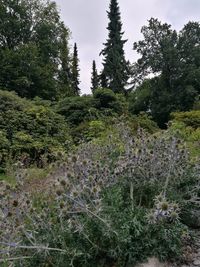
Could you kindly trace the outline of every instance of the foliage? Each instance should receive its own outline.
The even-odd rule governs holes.
[[[63,151],[70,146],[71,140],[68,127],[63,117],[57,114],[47,105],[45,106],[35,101],[29,101],[25,99],[22,99],[13,93],[0,91],[0,111],[1,109],[0,118],[0,126],[2,138],[1,139],[1,148],[0,152],[1,156],[1,163],[5,162],[8,158],[8,157],[21,159],[26,165],[33,161],[37,162],[38,164],[42,164],[42,155],[46,154],[46,155],[50,160],[58,150],[62,150]]]
[[[0,54],[1,58],[0,67],[0,84],[1,88],[11,91],[15,91],[21,96],[31,98],[38,96],[48,99],[53,99],[60,96],[60,90],[59,86],[61,81],[56,77],[60,76],[63,69],[60,69],[60,63],[63,62],[63,50],[69,49],[68,46],[68,42],[69,30],[63,28],[63,24],[60,18],[55,2],[47,1],[40,1],[32,0],[28,1],[24,0],[15,0],[13,1],[1,0],[0,17],[3,18],[0,22]],[[63,37],[63,30],[66,31],[65,32]],[[70,60],[66,58],[65,60]]]
[[[99,86],[99,78],[98,73],[96,67],[96,63],[93,59],[92,67],[92,71],[91,84],[92,84],[91,89],[92,93],[96,92],[95,91]]]
[[[123,93],[125,90],[125,86],[127,85],[127,81],[129,76],[128,69],[128,63],[125,58],[124,47],[126,40],[122,40],[122,34],[123,36],[121,18],[120,14],[119,7],[117,0],[111,0],[110,3],[108,15],[109,21],[107,29],[108,29],[108,37],[107,42],[103,45],[105,46],[101,53],[104,57],[103,64],[103,69],[101,75],[101,86],[106,88],[110,88],[113,92],[118,93]]]
[[[150,102],[152,90],[151,85],[151,80],[145,80],[135,91],[130,93],[128,96],[129,111],[133,114],[138,114],[143,111],[145,112],[149,112],[150,110]]]
[[[107,136],[107,142],[100,144],[93,142],[79,146],[75,154],[71,154],[66,160],[52,167],[53,171],[46,192],[41,202],[34,203],[30,194],[24,194],[18,185],[17,193],[22,196],[17,200],[11,189],[2,184],[1,188],[2,196],[1,209],[2,213],[1,224],[8,230],[1,229],[1,250],[8,250],[10,257],[20,257],[25,266],[38,266],[50,263],[57,266],[105,266],[109,265],[126,266],[144,260],[149,256],[157,256],[161,259],[176,259],[181,256],[183,245],[187,236],[187,228],[180,221],[180,209],[193,198],[192,192],[198,184],[199,175],[198,166],[190,163],[188,154],[179,139],[162,136],[151,136],[139,129],[138,135],[132,138],[130,130],[122,123],[116,127],[116,136]],[[22,173],[20,180],[23,185],[23,169],[19,169],[18,174]],[[22,207],[24,211],[19,213],[19,221],[16,216]],[[188,181],[193,182],[188,190]],[[10,195],[8,204],[6,195]],[[2,254],[5,261],[6,255]]]
[[[56,3],[48,0],[0,0],[0,181],[0,266],[12,266],[56,266],[60,267],[71,266],[89,267],[130,266],[154,256],[164,260],[180,260],[189,236],[188,226],[200,227],[200,163],[200,112],[199,108],[200,78],[200,22],[188,22],[180,32],[176,32],[170,25],[151,18],[148,25],[142,28],[143,40],[134,43],[134,48],[141,56],[132,67],[134,91],[126,90],[130,74],[130,65],[125,58],[121,17],[117,0],[111,0],[108,13],[108,38],[101,53],[103,57],[103,69],[98,76],[95,60],[92,67],[92,95],[80,96],[79,63],[77,46],[75,42],[73,55],[70,54],[69,40],[70,32],[61,20]],[[162,131],[158,127],[165,128],[169,126],[168,130]]]
[[[75,142],[87,142],[92,140],[92,139],[101,137],[104,131],[105,132],[107,129],[106,124],[107,123],[101,120],[90,120],[92,121],[82,123],[77,127],[73,130],[72,135],[74,138]]]
[[[109,112],[110,109],[110,113],[114,115],[114,113],[120,114],[120,115],[127,112],[127,106],[125,98],[122,94],[116,94],[110,89],[103,88],[99,88],[95,90],[94,95],[94,99],[98,100],[97,101],[96,108],[100,110],[100,111],[104,111]]]
[[[172,113],[171,118],[172,116],[172,120],[170,123],[169,132],[173,135],[178,137],[185,141],[193,157],[198,157],[200,154],[200,146],[199,142],[200,138],[200,123],[199,119],[200,117],[200,113],[197,109],[197,111],[183,112]]]
[[[99,107],[106,108],[107,108],[111,107],[112,103],[112,102],[116,101],[116,96],[114,92],[110,89],[107,89],[101,88],[97,90],[96,90],[94,94],[94,98],[97,99],[98,99],[99,103]]]
[[[69,97],[64,99],[59,102],[56,108],[57,112],[66,117],[67,122],[71,125],[77,125],[82,122],[91,118],[93,118],[93,112],[95,112],[94,108],[95,106],[95,101],[92,96],[88,96],[84,95],[85,96],[77,97]]]
[[[78,54],[77,45],[76,42],[74,45],[74,49],[72,61],[72,82],[71,80],[73,93],[74,96],[78,96],[80,93],[79,82],[80,84],[79,77],[80,76],[79,73],[80,69],[79,71],[78,61],[79,63]]]
[[[98,119],[102,120],[106,117],[112,116],[121,115],[127,112],[127,104],[124,96],[119,94],[114,94],[112,90],[103,88],[99,88],[95,90],[95,91],[93,96],[89,95],[84,95],[80,97],[68,97],[62,100],[56,105],[56,109],[58,113],[65,116],[66,120],[72,127],[77,126],[81,128],[84,127],[84,122],[87,129],[88,122]]]
[[[137,115],[130,116],[127,119],[128,123],[130,128],[134,130],[135,133],[138,129],[138,128],[142,128],[143,129],[149,133],[153,134],[159,131],[159,127],[158,126],[152,119],[152,117],[151,117],[145,113],[141,112],[140,114],[136,116]]]
[[[163,24],[156,19],[152,18],[149,21],[149,25],[142,27],[142,31],[144,38],[144,40],[134,43],[134,48],[141,56],[133,67],[134,83],[136,84],[141,81],[150,74],[152,74],[157,77],[150,79],[149,82],[145,81],[143,85],[137,88],[134,94],[135,100],[132,106],[132,110],[137,112],[142,111],[149,111],[156,122],[162,127],[164,127],[166,122],[169,121],[170,115],[171,112],[180,111],[186,111],[192,108],[199,89],[199,65],[198,61],[199,53],[199,44],[200,30],[199,23],[195,23],[189,22],[179,34],[174,30],[171,29],[171,25],[165,23]],[[193,58],[192,60],[188,52],[188,44],[192,52]]]
[[[200,110],[195,110],[197,111],[193,110],[195,111],[185,112],[172,113],[172,119],[179,122],[183,122],[187,127],[192,127],[194,129],[200,128]]]

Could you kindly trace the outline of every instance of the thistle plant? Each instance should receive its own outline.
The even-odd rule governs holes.
[[[154,201],[155,201],[155,206],[153,210],[147,215],[148,222],[151,223],[171,223],[176,221],[179,220],[179,216],[180,210],[179,205],[175,203],[171,203],[165,198],[161,195],[160,195],[156,197]]]
[[[48,177],[42,196],[36,202],[31,192],[26,192],[24,182],[25,171],[22,165],[16,173],[17,183],[16,189],[3,184],[0,185],[1,189],[0,224],[1,224],[0,251],[3,260],[15,258],[26,261],[35,257],[39,257],[44,261],[53,253],[59,253],[59,257],[54,259],[55,265],[62,266],[61,260],[58,264],[58,258],[62,258],[64,263],[68,262],[69,266],[88,266],[92,258],[104,254],[116,261],[118,257],[126,262],[134,262],[134,256],[128,260],[123,258],[126,253],[136,253],[128,251],[135,241],[140,242],[137,235],[147,235],[146,229],[151,229],[151,225],[146,222],[146,213],[148,218],[148,222],[170,228],[178,233],[176,226],[179,222],[180,210],[185,200],[180,203],[171,199],[172,192],[178,192],[191,176],[197,181],[198,174],[198,168],[189,162],[189,155],[181,141],[173,137],[163,135],[149,135],[140,128],[134,137],[124,123],[116,126],[116,133],[110,135],[102,142],[101,140],[80,145],[77,150],[67,156],[61,154],[59,160],[51,166],[52,170]],[[194,182],[194,187],[187,191],[192,197],[197,193],[198,183]],[[144,242],[151,243],[152,237]]]

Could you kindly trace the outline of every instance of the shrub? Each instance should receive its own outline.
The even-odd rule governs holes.
[[[195,111],[182,112],[172,113],[171,116],[174,121],[180,122],[184,123],[187,127],[189,126],[195,129],[200,128],[200,110],[193,110]]]
[[[56,109],[61,115],[65,116],[66,119],[68,123],[72,126],[76,126],[82,122],[90,120],[95,117],[96,110],[94,109],[95,105],[95,102],[92,96],[85,96],[87,95],[79,97],[80,96],[74,97],[68,97],[60,101],[57,106]]]
[[[170,123],[170,126],[168,132],[177,137],[178,138],[180,138],[185,141],[187,146],[191,153],[193,157],[194,160],[196,158],[194,157],[199,157],[200,153],[200,142],[199,144],[200,136],[200,112],[198,111],[192,111],[190,112],[182,112],[174,113],[171,115],[173,119]]]
[[[114,115],[118,114],[123,115],[121,114],[127,113],[128,110],[126,100],[123,94],[115,94],[111,89],[103,88],[98,88],[94,93],[94,98],[96,101],[96,108],[98,109],[106,115]]]
[[[0,149],[1,158],[4,158],[4,163],[8,156],[14,159],[21,159],[23,154],[27,154],[27,155],[31,162],[41,163],[41,158],[45,153],[49,158],[54,157],[54,155],[57,151],[61,150],[63,151],[68,148],[71,142],[71,138],[69,134],[69,129],[67,124],[62,116],[58,114],[48,105],[44,106],[28,100],[20,98],[16,94],[8,92],[0,91],[0,130],[2,135]]]
[[[3,215],[1,219],[1,251],[9,251],[9,254],[2,254],[3,258],[9,257],[19,257],[26,266],[38,266],[49,263],[60,267],[69,266],[104,266],[109,265],[124,266],[141,261],[150,256],[159,256],[162,260],[180,258],[184,239],[187,233],[187,228],[181,222],[181,215],[179,207],[183,209],[194,200],[193,192],[198,188],[199,171],[198,167],[190,163],[188,154],[180,141],[175,138],[169,138],[161,135],[151,136],[139,129],[137,137],[132,138],[131,131],[123,123],[115,127],[118,132],[103,139],[103,143],[95,142],[80,145],[76,153],[72,154],[64,161],[52,166],[53,170],[49,178],[49,182],[41,201],[33,202],[30,194],[25,194],[18,188],[14,195],[12,189],[2,186],[1,190],[2,194],[1,209]],[[18,171],[18,177],[23,184],[23,169]],[[22,196],[16,201],[17,195]]]
[[[94,95],[94,99],[97,99],[98,101],[98,107],[101,108],[111,108],[112,103],[115,101],[116,101],[116,96],[114,92],[110,89],[102,88],[97,88],[99,89],[95,90]]]

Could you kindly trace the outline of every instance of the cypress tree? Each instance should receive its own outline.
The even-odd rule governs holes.
[[[111,0],[109,8],[110,8],[108,15],[109,21],[107,29],[108,29],[108,38],[106,43],[104,44],[105,48],[99,53],[104,56],[103,63],[103,69],[101,75],[101,86],[105,87],[105,86],[111,89],[116,93],[126,92],[124,87],[127,83],[128,77],[128,64],[125,59],[124,46],[127,40],[123,40],[122,37],[123,36],[122,27],[121,17],[119,7],[117,0]]]
[[[79,78],[80,76],[79,72],[80,70],[78,64],[79,66],[78,52],[77,48],[77,44],[75,42],[74,47],[72,63],[72,81],[71,79],[72,85],[73,95],[77,95],[76,96],[80,95],[80,90],[79,85],[80,83]]]
[[[99,80],[98,73],[96,68],[96,64],[95,60],[93,60],[92,67],[92,73],[91,82],[92,86],[91,89],[94,94],[94,91],[98,88],[99,84]]]

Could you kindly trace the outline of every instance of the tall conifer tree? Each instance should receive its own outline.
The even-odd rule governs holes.
[[[122,29],[122,25],[120,12],[119,7],[117,0],[111,0],[109,8],[110,8],[108,15],[109,21],[107,29],[108,29],[108,38],[106,43],[104,44],[105,48],[99,53],[104,56],[103,63],[103,69],[101,75],[101,84],[103,87],[107,87],[111,89],[116,93],[120,93],[125,91],[125,85],[127,84],[128,76],[128,64],[125,59],[124,45],[127,41],[122,39],[123,34]]]
[[[94,94],[94,91],[98,88],[99,84],[99,80],[98,73],[96,68],[96,64],[95,60],[93,60],[92,67],[92,73],[91,82],[92,86],[91,89]]]
[[[79,94],[80,96],[80,90],[79,86],[80,82],[79,79],[80,74],[79,73],[80,69],[79,68],[79,63],[78,54],[77,45],[75,42],[74,47],[72,63],[72,82],[73,94],[78,96]]]

